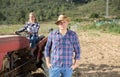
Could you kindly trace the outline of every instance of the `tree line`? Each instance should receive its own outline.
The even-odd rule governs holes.
[[[0,0],[0,24],[21,24],[25,22],[28,18],[28,13],[32,11],[36,13],[37,19],[39,21],[43,21],[52,20],[56,17],[61,13],[65,13],[66,10],[69,10],[75,7],[73,6],[78,3],[87,3],[85,2],[90,0],[28,0],[30,1],[26,0]]]
[[[0,0],[0,24],[22,24],[27,21],[29,12],[33,12],[31,11],[35,12],[38,21],[42,21],[55,20],[59,14],[63,14],[69,11],[70,12],[73,10],[71,9],[76,9],[77,5],[83,5],[88,3],[92,1],[98,1],[96,0]],[[111,2],[112,2],[119,1],[119,2],[117,2],[118,6],[120,4],[120,1],[119,0],[111,0]],[[119,6],[117,7],[119,8]]]

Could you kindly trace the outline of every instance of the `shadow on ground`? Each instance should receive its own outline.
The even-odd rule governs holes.
[[[74,72],[73,77],[120,77],[120,66],[110,66],[103,64],[99,65],[89,64],[81,64],[79,68],[77,68]]]
[[[82,64],[78,67],[80,68],[75,69],[73,75],[73,77],[120,77],[120,66],[111,66],[103,64],[99,65],[89,64]],[[36,73],[31,76],[33,77],[44,77],[46,76],[42,73]]]
[[[36,73],[31,76],[33,77],[47,77],[42,73]]]

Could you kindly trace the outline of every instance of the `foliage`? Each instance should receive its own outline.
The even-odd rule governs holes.
[[[0,20],[2,21],[3,19],[3,22],[6,18],[0,11]]]
[[[9,24],[16,24],[25,23],[23,22],[27,21],[29,12],[33,11],[34,12],[35,12],[37,16],[37,20],[40,21],[52,20],[53,18],[57,17],[60,13],[64,13],[65,10],[69,10],[72,6],[72,5],[62,0],[58,1],[59,0],[49,0],[51,1],[45,0],[28,0],[30,1],[24,0],[1,0],[0,11],[0,24],[4,23]]]
[[[36,14],[38,22],[39,21],[43,21],[56,20],[58,15],[61,14],[66,14],[71,17],[71,19],[81,22],[82,20],[81,21],[80,17],[94,17],[105,16],[105,0],[28,0],[30,1],[24,0],[0,0],[0,24],[22,24],[28,20],[28,16],[29,12],[34,11]],[[117,15],[115,16],[120,17],[120,5],[120,1],[118,0],[110,0],[109,6],[110,10],[110,15]]]
[[[100,17],[99,14],[95,13],[92,13],[90,17],[91,18],[99,18]]]

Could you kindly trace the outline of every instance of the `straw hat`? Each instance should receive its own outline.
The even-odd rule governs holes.
[[[57,25],[58,25],[60,21],[66,21],[70,22],[70,18],[64,15],[59,15],[58,20],[54,23]]]

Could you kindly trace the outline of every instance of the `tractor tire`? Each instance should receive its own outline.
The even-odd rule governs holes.
[[[43,77],[49,77],[49,72],[47,67],[45,58],[43,54],[43,53],[42,51],[42,56],[39,60],[38,62],[37,60],[37,65],[36,63],[37,68],[41,68],[43,72],[42,72],[45,76]]]
[[[49,77],[49,71],[47,66],[46,63],[45,57],[43,55],[42,59],[42,63],[41,67],[45,76],[48,77]]]
[[[3,73],[1,77],[12,77],[10,75],[5,72],[9,72],[10,70],[10,62],[7,56],[5,56],[3,60],[2,69],[1,71],[3,71]]]

